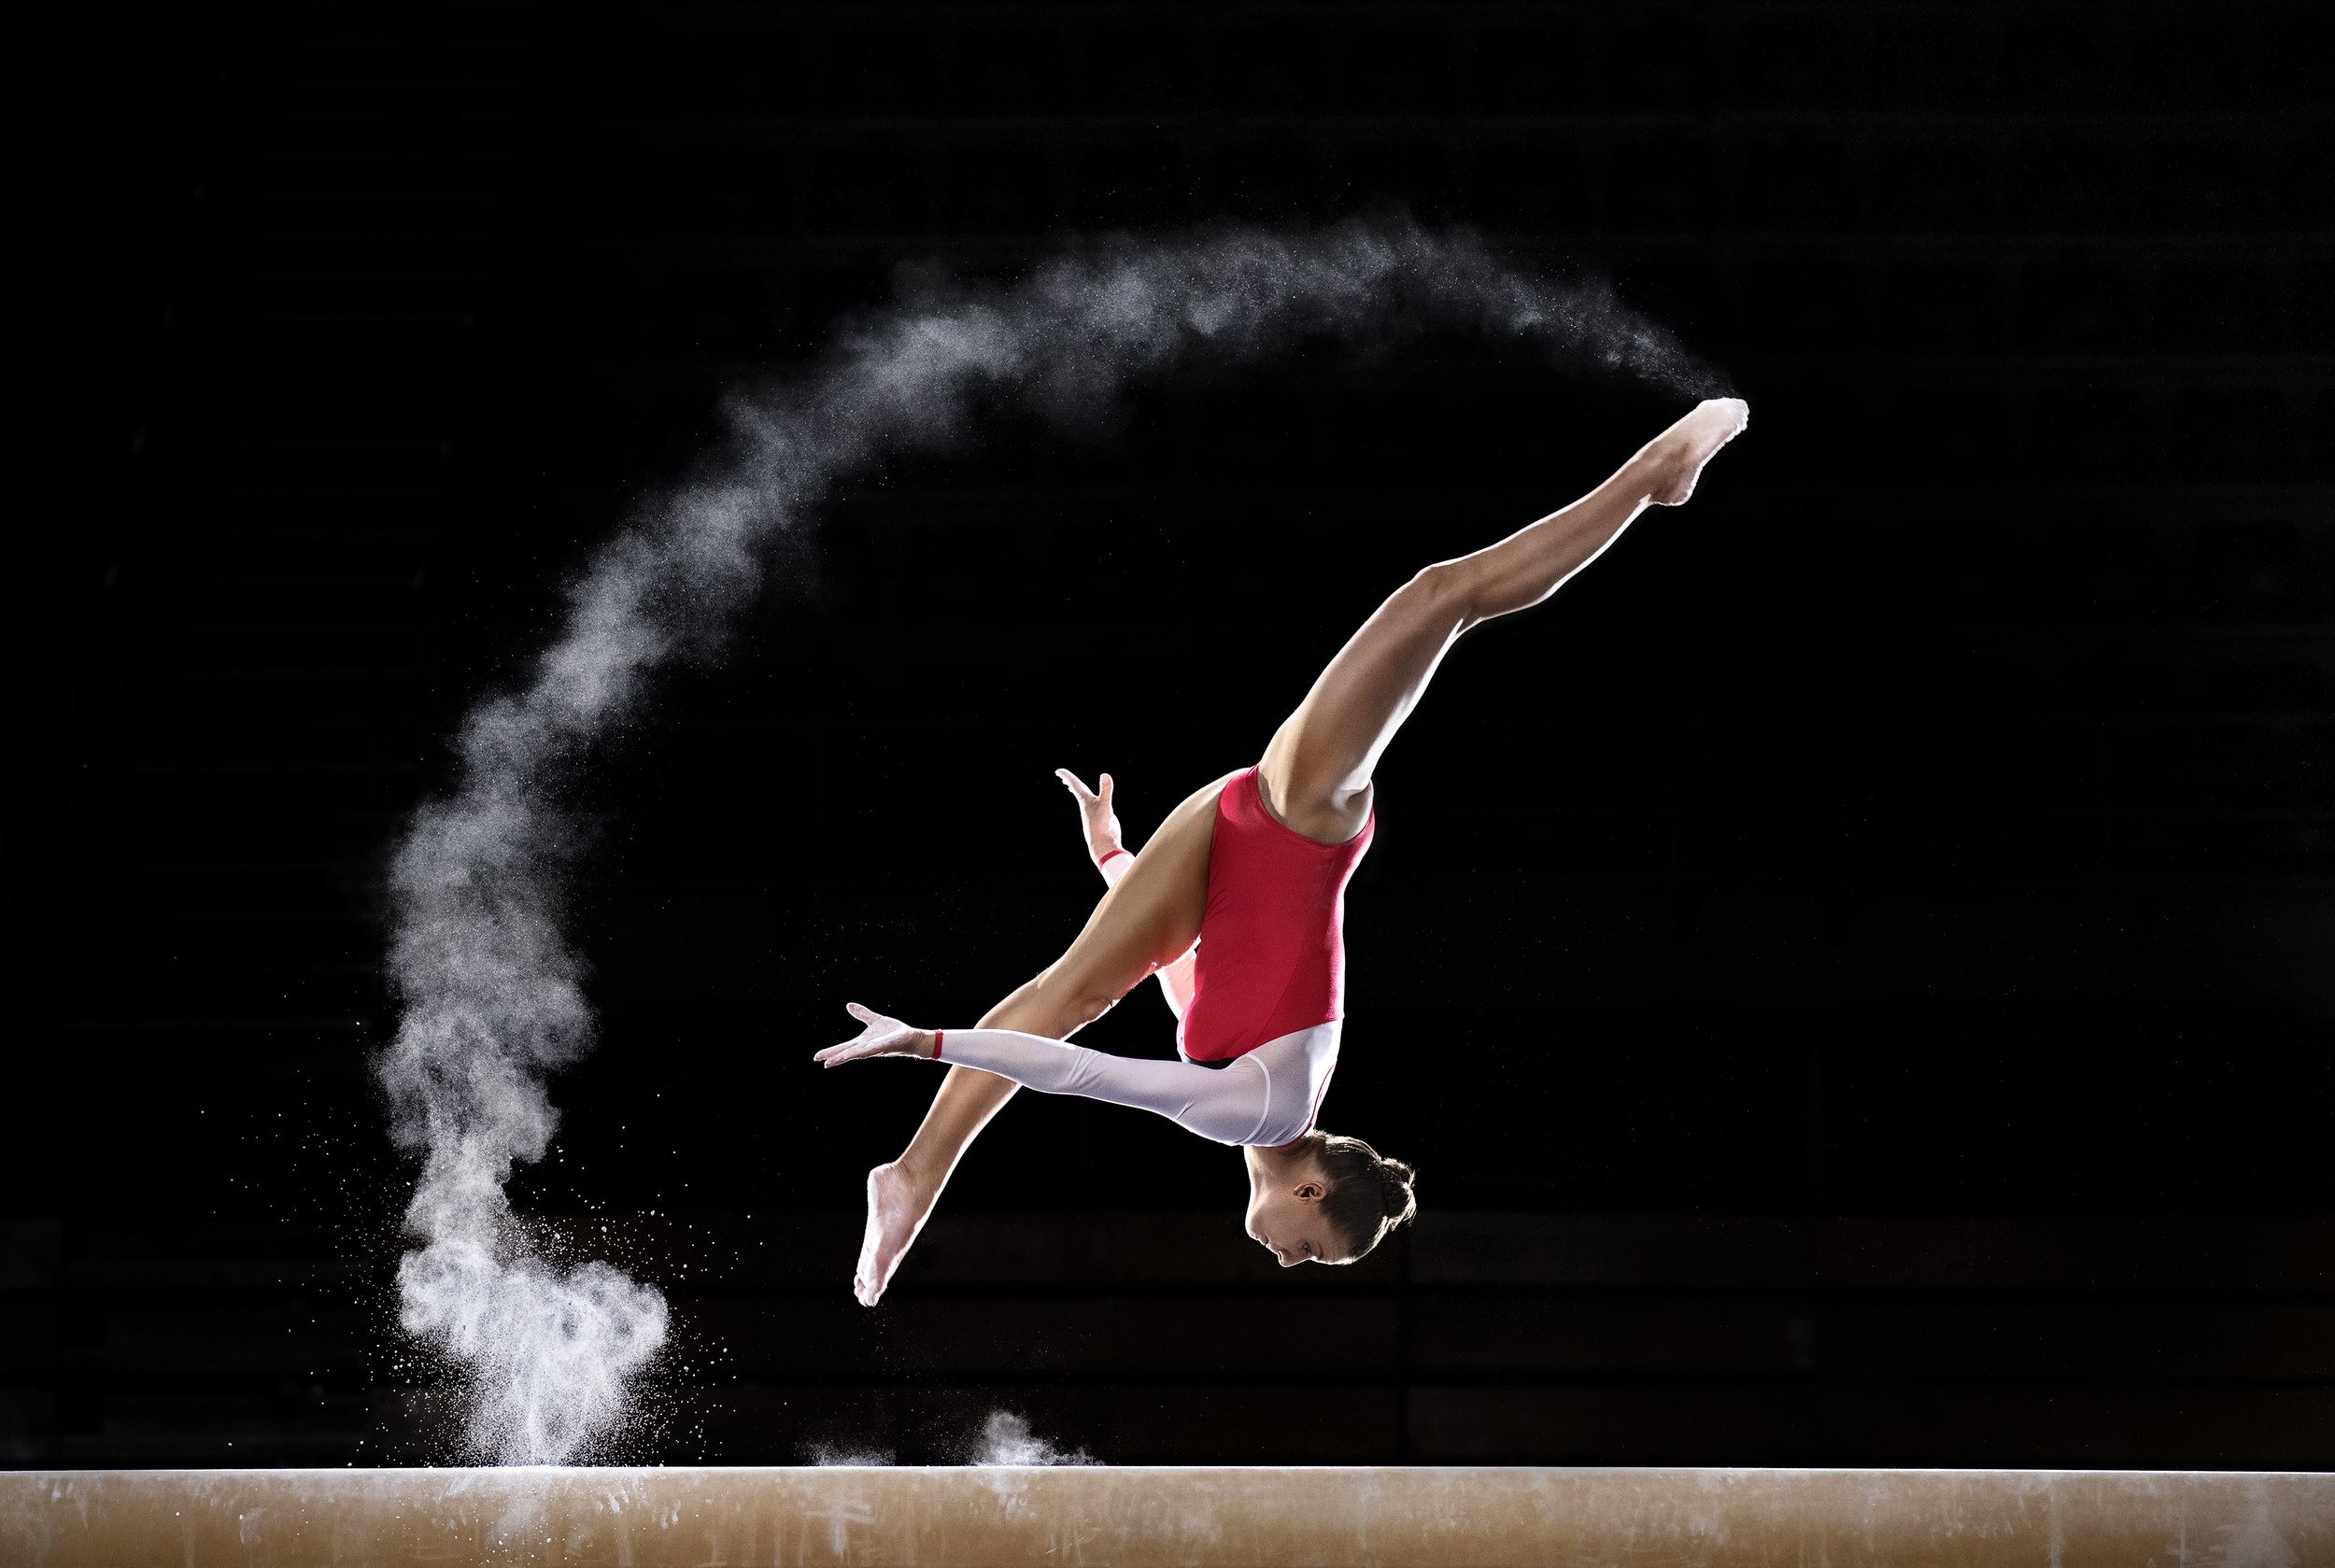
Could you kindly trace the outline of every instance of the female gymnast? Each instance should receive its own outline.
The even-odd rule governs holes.
[[[869,1215],[854,1288],[862,1305],[875,1306],[967,1147],[1018,1086],[1096,1098],[1163,1113],[1203,1137],[1242,1148],[1252,1188],[1245,1226],[1283,1264],[1354,1262],[1414,1212],[1410,1168],[1356,1139],[1314,1131],[1314,1117],[1337,1061],[1342,1017],[1342,891],[1374,833],[1372,770],[1456,638],[1481,622],[1538,604],[1598,556],[1646,506],[1686,502],[1705,462],[1748,425],[1748,404],[1729,398],[1701,403],[1587,496],[1488,548],[1424,569],[1385,601],[1337,655],[1254,765],[1205,786],[1175,809],[1138,855],[1122,848],[1107,775],[1097,796],[1066,771],[1108,890],[1065,955],[997,1004],[973,1029],[922,1030],[850,1003],[863,1033],[814,1056],[829,1067],[877,1055],[914,1056],[951,1064],[929,1112],[903,1153],[868,1175]],[[1179,1061],[1122,1058],[1063,1043],[1154,973],[1178,1020]]]

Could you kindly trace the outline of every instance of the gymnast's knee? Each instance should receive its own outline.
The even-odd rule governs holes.
[[[1023,1006],[1014,1010],[1019,1016],[1016,1022],[999,1024],[1051,1038],[1066,1039],[1115,1007],[1125,989],[1115,993],[1090,983],[1074,985],[1048,984],[1051,975],[1042,975],[1029,987]]]
[[[1420,570],[1394,597],[1393,601],[1436,622],[1452,621],[1468,624],[1482,617],[1478,602],[1481,591],[1480,572],[1465,559],[1436,562]]]

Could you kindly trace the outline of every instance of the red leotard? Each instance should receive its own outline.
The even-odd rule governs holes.
[[[950,1030],[936,1036],[934,1058],[985,1070],[1044,1093],[1074,1095],[1154,1111],[1211,1140],[1233,1145],[1283,1147],[1310,1130],[1337,1062],[1342,1026],[1343,889],[1374,834],[1375,815],[1353,839],[1338,844],[1319,844],[1275,821],[1262,805],[1253,767],[1229,779],[1217,798],[1205,907],[1190,996],[1178,1029],[1183,1061],[1118,1057],[1049,1038],[997,1029]],[[1108,882],[1118,855],[1109,854],[1099,865]]]
[[[1275,820],[1262,803],[1254,767],[1227,781],[1218,799],[1209,867],[1207,898],[1195,969],[1193,997],[1179,1026],[1179,1047],[1188,1059],[1202,1062],[1228,1062],[1274,1040],[1343,1017],[1343,890],[1375,832],[1375,814],[1351,840],[1332,845],[1309,839]]]

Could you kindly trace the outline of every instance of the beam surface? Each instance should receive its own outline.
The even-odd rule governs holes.
[[[1972,1568],[2212,1563],[2246,1568],[2335,1562],[2335,1475],[2280,1473],[1668,1469],[1111,1467],[842,1468],[600,1468],[0,1473],[0,1562],[43,1568],[445,1563],[972,1567],[1073,1564],[1207,1568],[1427,1568],[1526,1564],[1699,1565],[1703,1568]]]

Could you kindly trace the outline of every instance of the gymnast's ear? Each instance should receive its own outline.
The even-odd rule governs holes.
[[[1293,1189],[1293,1194],[1301,1201],[1318,1203],[1326,1197],[1329,1190],[1327,1182],[1318,1174],[1300,1180]]]

